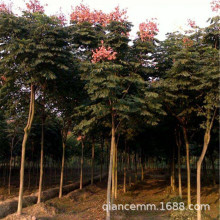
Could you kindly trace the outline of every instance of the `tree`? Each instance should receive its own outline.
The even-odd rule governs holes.
[[[23,12],[23,16],[17,16],[11,13],[3,12],[0,13],[1,18],[1,30],[0,34],[1,42],[1,54],[2,58],[0,64],[1,73],[4,73],[0,76],[6,79],[5,87],[15,84],[20,90],[23,88],[29,88],[30,98],[28,120],[24,132],[24,136],[22,146],[21,168],[20,177],[20,184],[18,208],[18,214],[21,214],[22,208],[23,189],[24,177],[25,150],[27,141],[31,128],[34,117],[35,105],[35,95],[45,81],[54,79],[60,71],[64,71],[69,68],[65,64],[65,58],[68,57],[69,53],[66,49],[68,44],[64,37],[66,32],[58,25],[57,21],[43,14],[41,10],[36,10],[32,12]]]

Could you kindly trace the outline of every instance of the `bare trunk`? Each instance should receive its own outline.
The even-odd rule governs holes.
[[[63,139],[62,142],[63,140],[62,146],[63,144],[62,148],[63,146],[62,159],[61,171],[60,182],[59,197],[60,199],[62,196],[63,182],[64,171],[65,159],[65,143]]]
[[[213,115],[211,120],[210,115],[210,111],[208,111],[208,114],[206,124],[206,129],[204,137],[204,142],[202,152],[200,157],[197,163],[197,204],[199,208],[201,204],[201,166],[207,150],[210,140],[210,135],[211,129],[213,125],[213,121],[214,121],[217,110],[216,108]],[[197,220],[201,220],[201,210],[202,209],[198,208],[197,213]]]
[[[40,166],[40,174],[39,185],[38,198],[37,203],[40,203],[41,201],[42,184],[43,180],[43,167],[44,151],[44,114],[43,112],[42,121],[41,140],[41,151]]]
[[[210,131],[206,131],[204,139],[204,143],[202,152],[200,157],[197,163],[197,203],[198,207],[200,207],[201,203],[201,166],[205,156],[208,146],[210,139]],[[197,211],[197,220],[201,220],[201,210],[199,209]]]
[[[84,144],[82,140],[82,147],[81,158],[81,162],[80,177],[80,189],[84,188],[83,187],[83,169],[84,157],[83,153],[84,155]]]
[[[10,196],[11,192],[11,177],[12,163],[12,156],[14,144],[14,136],[12,139],[10,150],[10,157],[9,168],[9,172],[8,187],[8,193]]]
[[[113,158],[112,173],[112,199],[111,203],[113,204],[114,203],[115,195],[115,147],[116,143],[115,142],[113,149]]]
[[[184,137],[186,148],[186,156],[187,172],[187,201],[188,207],[191,203],[191,190],[190,175],[190,166],[189,151],[189,144],[188,140],[187,131],[185,127],[183,127],[183,131]]]
[[[115,127],[114,116],[112,112],[112,129],[111,146],[110,154],[109,171],[108,176],[107,193],[107,207],[106,216],[106,220],[110,220],[110,216],[111,202],[111,190],[112,174],[113,158],[114,154],[113,156],[115,144]]]
[[[117,144],[115,147],[115,187],[114,196],[116,200],[117,198],[117,194],[118,188],[117,190],[118,184],[118,174],[117,176],[118,172],[118,166],[117,153],[118,153],[117,150]]]
[[[103,167],[103,146],[104,142],[103,144],[104,140],[101,144],[101,160],[100,173],[100,183],[102,181]]]
[[[181,173],[181,154],[180,149],[181,151],[181,145],[179,141],[178,146],[178,183],[179,187],[178,185],[179,191],[179,195],[181,199],[182,197],[182,188]]]
[[[144,168],[142,160],[141,162],[141,179],[143,182],[144,178]]]
[[[174,193],[175,189],[175,153],[174,146],[172,150],[172,154],[171,169],[171,184],[172,190]]]
[[[24,129],[24,135],[22,145],[21,161],[20,176],[20,182],[19,193],[18,206],[17,213],[20,215],[22,212],[23,193],[24,179],[25,160],[25,156],[26,146],[27,141],[31,128],[34,116],[35,100],[35,90],[33,85],[31,85],[31,89],[30,102],[28,119],[26,127]]]
[[[91,185],[93,185],[94,175],[94,152],[95,146],[93,145],[95,145],[93,140],[92,147],[92,160],[91,169],[92,167],[91,172]]]

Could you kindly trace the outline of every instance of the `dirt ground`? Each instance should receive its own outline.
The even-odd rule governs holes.
[[[82,190],[76,190],[66,195],[62,199],[57,198],[49,200],[43,203],[28,207],[23,210],[23,215],[19,217],[15,214],[9,216],[4,219],[11,220],[44,220],[48,219],[61,220],[100,220],[105,219],[105,211],[101,208],[106,201],[106,181],[95,185],[86,187]],[[133,184],[129,187],[127,192],[123,194],[122,185],[119,185],[118,198],[115,204],[154,204],[158,207],[160,207],[160,202],[166,203],[172,201],[179,201],[176,194],[171,192],[168,181],[162,176],[155,176],[147,175],[144,181]],[[191,218],[185,216],[176,211],[130,211],[124,211],[112,211],[112,219],[119,220],[143,220],[147,219],[152,220],[181,219],[195,219],[195,212],[189,215]],[[203,213],[203,219],[207,219],[214,220],[219,219],[219,196],[218,187],[207,186],[202,188],[202,198],[201,203],[210,204],[210,210]],[[192,202],[195,203],[196,199],[196,189],[192,186]],[[183,187],[183,201],[186,201],[186,187]]]

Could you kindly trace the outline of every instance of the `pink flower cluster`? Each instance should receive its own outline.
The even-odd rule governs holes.
[[[195,28],[196,26],[195,21],[194,21],[190,19],[188,19],[188,24],[191,28]]]
[[[30,0],[29,3],[26,3],[27,8],[29,12],[33,13],[36,12],[40,12],[44,13],[45,9],[44,11],[44,6],[41,5],[39,1],[40,0]]]
[[[186,37],[183,38],[183,43],[185,47],[189,47],[193,46],[193,41],[190,39]]]
[[[146,23],[144,22],[139,25],[140,37],[142,41],[144,41],[148,40],[153,39],[155,35],[156,35],[159,30],[158,28],[158,24],[154,21],[157,19],[152,19],[150,20],[146,20]]]
[[[0,5],[0,12],[6,12],[10,13],[11,11],[11,9],[12,5],[10,4],[6,5],[3,1]]]
[[[100,10],[97,10],[91,11],[89,7],[82,4],[78,5],[80,6],[76,6],[74,10],[70,16],[71,21],[75,21],[78,23],[88,22],[92,24],[100,24],[104,26],[105,26],[111,22],[112,21],[117,21],[122,22],[126,20],[127,18],[126,13],[127,15],[127,11],[125,10],[120,11],[120,7],[116,7],[114,11],[108,14],[105,13]]]
[[[218,11],[220,8],[220,0],[213,0],[211,3],[211,7],[213,12],[218,12]]]
[[[92,51],[93,52],[92,59],[92,63],[96,63],[101,61],[104,60],[115,60],[116,58],[116,56],[117,52],[113,52],[113,49],[110,47],[107,48],[107,50],[103,44],[105,43],[102,40],[101,42],[102,46],[97,49]]]
[[[67,21],[65,14],[62,12],[61,7],[59,11],[57,14],[53,16],[51,16],[59,20],[61,25],[65,25],[65,24]]]

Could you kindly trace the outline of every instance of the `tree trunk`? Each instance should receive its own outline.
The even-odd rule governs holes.
[[[180,152],[181,148],[181,142],[179,134],[178,137],[175,138],[177,138],[176,141],[178,149],[178,181],[179,195],[181,199],[182,197],[182,188],[181,173],[181,150]]]
[[[104,139],[101,143],[101,160],[100,173],[100,183],[102,181],[103,167],[103,151]]]
[[[204,143],[202,152],[200,157],[197,163],[197,203],[198,207],[200,207],[201,201],[201,166],[207,150],[210,139],[210,130],[208,131],[206,131],[204,138]],[[197,211],[197,219],[200,220],[201,220],[201,211],[199,208]]]
[[[186,149],[186,156],[187,172],[187,201],[188,207],[191,203],[191,190],[190,175],[190,166],[189,151],[189,144],[188,140],[187,131],[185,127],[183,127],[184,141],[185,141]]]
[[[11,192],[11,177],[12,163],[12,156],[14,144],[14,136],[12,139],[10,150],[10,157],[9,168],[9,172],[8,187],[8,193],[10,196]]]
[[[23,192],[24,180],[25,159],[25,157],[26,145],[27,141],[31,128],[34,116],[35,102],[35,89],[33,84],[31,84],[30,104],[29,108],[29,112],[27,124],[25,128],[24,129],[24,135],[22,145],[21,161],[20,176],[20,181],[19,194],[18,205],[17,214],[19,214],[19,216],[22,212]]]
[[[62,144],[63,146],[62,159],[61,171],[60,182],[59,197],[60,199],[62,196],[63,182],[64,171],[65,159],[65,143],[63,139],[62,141],[63,143]]]
[[[135,172],[135,181],[137,184],[138,179],[137,166],[137,155],[135,154],[134,158]]]
[[[114,203],[115,195],[115,163],[116,163],[115,159],[115,155],[116,151],[115,153],[116,149],[115,151],[116,146],[116,142],[114,145],[113,152],[113,158],[112,173],[112,203],[111,201],[112,205]]]
[[[201,166],[207,150],[210,140],[210,135],[211,129],[213,125],[213,123],[217,110],[217,108],[214,112],[212,119],[210,121],[210,111],[208,111],[207,119],[206,124],[206,129],[204,137],[204,142],[202,152],[200,157],[197,163],[197,203],[198,207],[200,207],[201,203]],[[197,210],[197,220],[201,220],[201,209],[199,208]]]
[[[82,146],[81,159],[81,163],[80,178],[80,189],[84,188],[83,187],[83,169],[84,157],[83,153],[84,155],[84,144],[82,140]]]
[[[175,192],[175,151],[173,146],[172,153],[171,168],[171,183],[172,191]]]
[[[141,161],[141,179],[143,182],[144,178],[144,168],[143,161]]]
[[[117,190],[118,186],[118,174],[117,176],[118,172],[118,166],[117,153],[118,155],[117,148],[117,144],[115,147],[115,187],[114,196],[116,200],[117,198],[117,194],[118,188]]]
[[[115,127],[114,116],[112,112],[112,129],[111,146],[110,154],[109,171],[108,176],[107,193],[107,207],[106,216],[106,220],[110,220],[110,216],[111,202],[111,190],[112,174],[113,158],[114,154],[115,142]]]
[[[41,150],[40,165],[40,172],[39,185],[38,198],[37,203],[40,203],[41,201],[42,184],[43,180],[43,167],[44,151],[44,122],[45,124],[44,115],[44,111],[42,117],[42,118],[41,139]]]
[[[95,146],[94,141],[93,139],[92,148],[92,159],[91,163],[92,161],[91,168],[92,168],[91,171],[91,185],[93,185],[94,175],[94,152],[95,148],[94,144]]]

